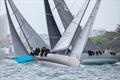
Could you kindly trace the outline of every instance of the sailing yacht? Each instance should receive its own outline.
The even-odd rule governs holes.
[[[80,58],[81,62],[81,63],[86,64],[103,64],[110,63],[114,63],[118,60],[120,60],[119,57],[120,59],[120,54],[112,55],[108,52],[106,52],[103,54],[98,56],[98,55],[89,56],[87,52],[89,50],[96,51],[100,51],[101,49],[90,41],[92,40],[89,38],[88,39],[86,45],[82,54],[81,55],[81,60]],[[73,19],[73,17],[71,13],[64,0],[51,0],[50,3],[50,4],[52,8],[50,9],[54,10],[53,13],[54,14],[55,14],[58,13],[63,24],[65,29],[66,29]],[[77,37],[79,33],[80,32],[82,31],[81,27],[78,27],[77,31],[76,32]],[[67,8],[67,12],[65,9],[63,8]],[[52,16],[56,17],[54,15]],[[57,21],[55,18],[56,22],[57,22]],[[53,5],[54,3],[54,7]],[[73,38],[75,39],[77,38]],[[73,40],[75,41],[77,40]]]
[[[98,9],[100,5],[101,0],[97,0],[92,12],[84,28],[79,35],[77,40],[76,41],[75,43],[74,41],[74,46],[73,46],[71,51],[70,56],[61,55],[57,54],[48,54],[48,56],[46,57],[37,57],[38,59],[48,61],[62,64],[74,67],[78,67],[80,63],[80,58],[86,44],[88,39],[88,35],[93,25],[93,23],[97,14],[98,10]],[[70,42],[73,42],[73,38],[78,27],[80,27],[77,25],[79,25],[85,11],[87,6],[88,6],[89,2],[89,0],[86,0],[83,6],[80,10],[77,15],[72,21],[68,27],[67,27],[65,31],[62,35],[61,37],[57,42],[53,48],[52,51],[53,52],[65,50],[68,48],[70,47],[68,46],[72,43]],[[51,7],[49,6],[48,1],[49,0],[44,0],[44,3],[47,4],[48,4],[47,8],[48,7]],[[53,13],[49,13],[49,15],[53,17],[51,14]],[[47,12],[46,14],[48,14]],[[47,17],[46,19],[48,19]]]

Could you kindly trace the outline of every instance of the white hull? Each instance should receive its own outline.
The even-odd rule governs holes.
[[[81,60],[76,59],[78,58],[66,56],[57,54],[48,54],[47,57],[35,56],[35,58],[39,59],[41,61],[46,61],[60,64],[69,66],[74,67],[79,67],[80,61]]]

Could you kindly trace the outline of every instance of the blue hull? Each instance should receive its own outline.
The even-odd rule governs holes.
[[[15,58],[15,61],[19,63],[27,62],[32,61],[33,61],[33,57],[31,56],[23,56]]]

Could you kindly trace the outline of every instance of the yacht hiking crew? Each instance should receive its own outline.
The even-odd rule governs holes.
[[[103,51],[94,51],[88,50],[88,52],[87,52],[89,56],[98,55],[96,56],[101,55],[105,52]]]
[[[34,56],[34,51],[33,47],[31,47],[31,51],[29,55]]]
[[[40,50],[39,46],[38,49],[37,47],[34,51],[33,47],[32,50],[29,55],[34,56],[38,56],[39,54],[42,58],[43,56],[47,57],[47,54],[50,53],[50,50],[44,47],[40,49],[42,50]]]

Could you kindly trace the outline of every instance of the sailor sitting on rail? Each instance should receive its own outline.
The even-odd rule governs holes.
[[[34,55],[38,56],[40,52],[40,48],[39,47],[35,49],[34,54]]]
[[[29,55],[34,56],[34,51],[33,47],[31,47],[31,51]]]
[[[44,47],[41,49],[41,55],[40,53],[41,57],[44,56],[46,57],[47,55],[50,51],[50,50]]]

